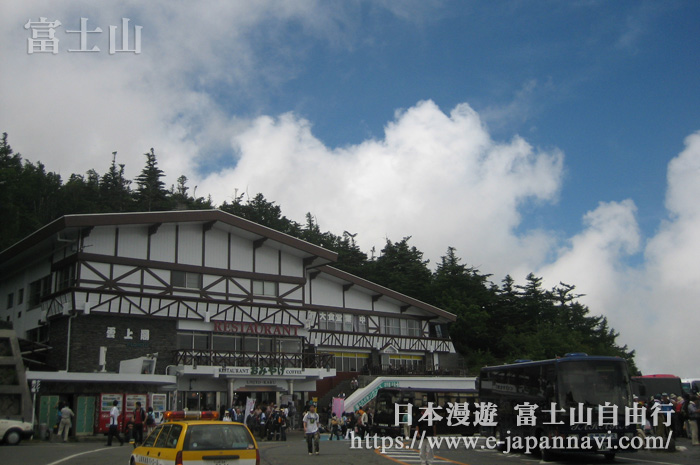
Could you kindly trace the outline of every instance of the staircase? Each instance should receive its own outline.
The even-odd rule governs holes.
[[[351,394],[351,380],[347,379],[342,381],[332,388],[324,395],[319,399],[318,404],[318,408],[323,408],[327,407],[332,403],[332,399],[339,396],[339,394],[344,393],[346,394],[346,397]]]

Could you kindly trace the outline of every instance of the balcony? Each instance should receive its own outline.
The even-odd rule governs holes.
[[[405,365],[399,365],[383,364],[370,366],[363,369],[361,374],[365,375],[382,376],[445,376],[449,377],[453,376],[462,377],[467,375],[466,370],[460,369],[436,369],[432,367],[427,367],[423,364]]]
[[[333,354],[295,353],[263,352],[250,353],[235,351],[181,349],[173,352],[174,364],[179,365],[212,366],[231,367],[259,367],[276,368],[280,367],[291,368],[334,368],[335,361]]]

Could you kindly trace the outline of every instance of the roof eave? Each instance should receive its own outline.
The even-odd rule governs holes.
[[[351,274],[328,265],[325,265],[317,268],[319,271],[360,286],[370,289],[388,297],[410,305],[421,310],[425,311],[446,319],[451,322],[457,321],[457,316],[454,314],[401,293],[392,290],[372,282]]]

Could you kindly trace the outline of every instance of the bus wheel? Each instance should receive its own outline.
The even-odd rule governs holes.
[[[505,452],[506,448],[506,429],[504,428],[499,428],[498,433],[498,437],[497,450],[501,452]]]
[[[538,447],[537,451],[539,452],[540,457],[543,462],[549,462],[553,460],[554,460],[554,455],[552,451],[548,448],[546,448]],[[542,433],[540,432],[537,436],[537,440],[538,444],[542,444],[542,441],[540,440]]]
[[[550,462],[554,460],[554,456],[551,450],[542,448],[540,450],[540,457],[543,462]]]

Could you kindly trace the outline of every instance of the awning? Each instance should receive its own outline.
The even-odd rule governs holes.
[[[28,380],[38,380],[42,381],[76,383],[84,382],[97,383],[133,383],[146,384],[169,385],[177,385],[177,377],[170,375],[158,375],[142,374],[120,373],[98,372],[91,373],[85,372],[68,372],[64,371],[52,372],[26,370],[26,375]]]
[[[268,386],[261,386],[255,385],[257,386],[244,386],[235,390],[237,392],[286,392],[287,390],[281,387],[272,385]]]

